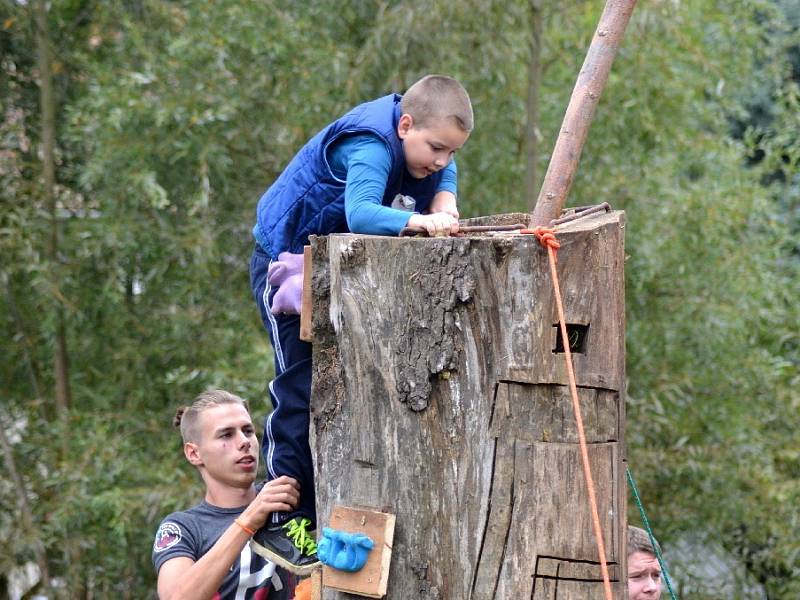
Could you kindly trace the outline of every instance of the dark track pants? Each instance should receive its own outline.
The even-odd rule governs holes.
[[[273,513],[272,521],[276,523],[298,516],[306,516],[316,523],[313,465],[308,439],[310,418],[310,398],[312,373],[311,344],[299,339],[300,319],[298,315],[274,315],[269,311],[276,288],[271,288],[266,277],[270,261],[269,255],[257,244],[250,262],[251,286],[263,324],[269,335],[275,353],[275,377],[268,385],[273,408],[272,412],[265,420],[262,451],[267,471],[267,478],[271,480],[285,474],[297,479],[300,484],[300,500],[296,510],[291,513]]]

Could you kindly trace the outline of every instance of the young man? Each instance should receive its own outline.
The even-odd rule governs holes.
[[[628,578],[628,600],[659,600],[661,593],[661,569],[649,536],[645,530],[632,526],[628,526],[628,556],[627,560]]]
[[[275,352],[275,378],[268,384],[274,409],[265,424],[264,455],[269,479],[288,475],[298,480],[303,491],[297,510],[287,514],[273,514],[270,527],[258,532],[253,541],[271,560],[284,560],[300,569],[317,560],[315,546],[298,547],[288,555],[276,547],[279,531],[314,530],[315,508],[313,466],[308,440],[311,374],[311,345],[299,339],[300,256],[309,236],[343,232],[396,236],[405,227],[440,236],[458,232],[457,188],[454,156],[467,140],[473,127],[473,114],[469,96],[459,82],[448,76],[428,75],[411,86],[403,96],[392,94],[361,104],[320,131],[300,151],[259,200],[253,233],[256,243],[250,265],[252,291]]]
[[[190,407],[181,407],[176,414],[175,425],[180,428],[185,458],[198,469],[206,488],[203,502],[188,510],[171,514],[162,521],[155,537],[152,558],[157,574],[157,589],[160,600],[194,599],[233,600],[263,599],[287,600],[293,597],[294,578],[252,551],[248,542],[272,512],[292,510],[298,503],[299,489],[297,481],[288,477],[279,477],[261,486],[255,484],[259,459],[259,446],[254,427],[245,403],[241,398],[222,390],[213,390],[199,395]]]

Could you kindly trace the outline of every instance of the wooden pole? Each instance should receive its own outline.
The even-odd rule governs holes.
[[[596,107],[608,77],[613,61],[634,7],[637,0],[607,0],[591,44],[573,90],[540,192],[530,220],[530,226],[547,226],[552,219],[558,218],[565,204]]]
[[[538,163],[540,151],[540,111],[539,106],[542,69],[541,53],[543,45],[542,41],[543,33],[543,0],[530,0],[529,5],[531,24],[531,39],[528,69],[527,114],[525,137],[526,170],[524,195],[526,202],[526,210],[532,212],[535,207],[535,200],[532,194],[537,184],[539,175]]]

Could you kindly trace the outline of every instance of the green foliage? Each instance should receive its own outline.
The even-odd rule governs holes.
[[[665,541],[685,537],[696,530],[740,559],[772,599],[797,596],[797,524],[794,514],[799,492],[796,464],[783,458],[800,424],[797,389],[798,365],[797,259],[792,253],[798,217],[785,211],[785,188],[770,174],[776,167],[768,159],[746,168],[744,159],[756,149],[770,157],[780,139],[782,169],[796,178],[797,169],[791,158],[798,144],[781,101],[794,85],[790,82],[775,94],[775,111],[789,127],[785,130],[763,127],[759,141],[750,136],[749,145],[723,135],[741,109],[735,98],[746,89],[749,73],[759,73],[767,57],[786,61],[772,47],[763,47],[764,31],[782,23],[775,8],[764,3],[714,3],[639,11],[628,40],[630,44],[646,29],[646,41],[634,61],[614,71],[619,75],[604,101],[623,107],[629,97],[647,107],[632,113],[616,110],[605,123],[612,128],[603,136],[593,135],[584,153],[612,159],[617,140],[625,140],[625,164],[605,160],[601,176],[593,181],[592,168],[581,171],[575,194],[584,187],[602,198],[617,198],[628,214],[628,289],[629,453],[634,471],[641,473]],[[685,587],[694,597],[717,598],[699,582]],[[673,72],[672,84],[655,75]]]
[[[16,516],[17,488],[0,481],[0,544],[12,550],[0,560],[0,574],[34,559],[36,539],[45,541],[51,574],[64,582],[63,596],[147,597],[155,584],[148,556],[154,530],[162,515],[196,501],[200,485],[180,454],[179,438],[169,427],[174,408],[208,387],[225,387],[250,399],[258,421],[268,409],[264,385],[272,370],[269,346],[250,295],[247,274],[255,201],[306,138],[354,103],[406,86],[427,72],[445,72],[462,79],[474,100],[476,129],[459,157],[461,212],[465,216],[522,210],[534,190],[522,190],[530,15],[528,2],[301,2],[62,0],[49,3],[58,97],[58,200],[61,229],[58,287],[48,276],[48,225],[40,179],[38,90],[30,7],[24,2],[0,2],[0,307],[2,418],[37,528],[28,532]],[[789,0],[639,2],[601,100],[572,190],[572,205],[608,201],[627,212],[628,457],[668,561],[670,545],[697,533],[737,557],[772,599],[798,597],[800,454],[794,449],[800,411],[799,259],[800,201],[798,94],[800,13]],[[540,121],[542,173],[603,3],[573,0],[546,7]],[[74,405],[61,419],[52,412],[53,305],[65,310]],[[687,598],[717,598],[698,581],[679,580]]]

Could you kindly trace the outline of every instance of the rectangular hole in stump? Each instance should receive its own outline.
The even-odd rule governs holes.
[[[567,323],[566,326],[569,343],[570,352],[585,354],[586,350],[586,342],[588,333],[589,325]],[[559,325],[556,324],[552,326],[556,329],[556,343],[552,353],[564,353],[564,346]]]

